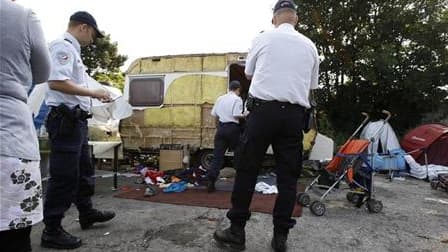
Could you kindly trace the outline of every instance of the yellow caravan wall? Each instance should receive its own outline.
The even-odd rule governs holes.
[[[128,71],[128,75],[137,75],[154,74],[159,75],[182,74],[171,83],[165,83],[168,87],[165,93],[162,107],[150,107],[140,111],[134,110],[133,116],[122,121],[120,132],[125,148],[134,149],[142,147],[157,147],[161,144],[188,144],[196,147],[213,148],[213,140],[216,128],[214,119],[210,114],[211,108],[218,97],[226,92],[228,81],[227,77],[214,75],[209,72],[224,72],[228,64],[235,62],[245,54],[231,53],[218,55],[198,55],[168,56],[157,58],[143,58],[136,61],[131,65]],[[313,144],[315,132],[311,131],[304,138],[304,149],[309,150]]]
[[[213,104],[218,97],[226,92],[227,86],[227,78],[225,77],[210,76],[204,75],[188,75],[175,80],[168,88],[163,102],[164,106],[163,108],[149,108],[144,111],[144,125],[151,127],[201,127],[201,109],[200,104],[208,103]]]

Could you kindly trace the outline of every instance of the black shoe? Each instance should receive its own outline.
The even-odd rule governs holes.
[[[76,237],[65,231],[62,227],[58,227],[52,228],[46,227],[43,231],[41,238],[41,246],[45,248],[66,249],[74,249],[79,247],[83,244],[80,238]]]
[[[271,242],[271,246],[275,252],[285,252],[287,249],[287,234],[274,234],[274,235]]]
[[[90,228],[94,223],[101,222],[105,222],[110,220],[115,217],[115,213],[111,211],[101,211],[94,209],[92,209],[92,210],[85,214],[80,215],[79,218],[80,225],[82,230]]]
[[[217,230],[213,235],[214,240],[221,246],[228,248],[232,248],[231,249],[240,251],[245,250],[245,232],[243,228],[240,228],[230,227],[224,230]]]
[[[215,185],[216,179],[211,179],[210,177],[207,181],[207,192],[212,193],[210,192],[215,192],[216,190]]]

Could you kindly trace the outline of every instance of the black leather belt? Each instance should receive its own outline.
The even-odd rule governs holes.
[[[254,104],[255,103],[264,104],[276,104],[290,106],[295,106],[300,107],[304,109],[306,108],[302,106],[302,105],[290,103],[291,102],[285,102],[274,100],[265,100],[250,96],[248,99],[253,99]]]
[[[88,113],[88,112],[83,110],[78,106],[77,106],[72,109],[63,104],[62,104],[58,106],[50,106],[51,109],[49,114],[51,117],[68,116],[72,118],[80,119],[81,120],[85,120],[89,118],[92,118],[92,114]]]
[[[228,125],[237,125],[238,127],[239,124],[235,122],[219,122],[220,127],[221,126]]]

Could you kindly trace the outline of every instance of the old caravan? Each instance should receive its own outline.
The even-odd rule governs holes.
[[[120,123],[120,133],[125,153],[138,152],[144,150],[160,151],[160,165],[175,168],[181,168],[179,162],[163,162],[167,157],[172,160],[176,152],[185,161],[185,157],[190,155],[207,169],[212,155],[214,135],[216,129],[215,120],[210,114],[211,110],[216,99],[227,92],[229,81],[238,80],[242,83],[242,99],[246,98],[250,82],[244,77],[244,61],[247,53],[223,53],[221,54],[202,54],[176,55],[140,58],[133,62],[127,71],[124,92],[125,97],[133,107],[133,115]],[[170,155],[166,155],[168,151],[172,151]]]

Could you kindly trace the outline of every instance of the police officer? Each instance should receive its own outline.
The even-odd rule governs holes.
[[[290,0],[280,0],[275,4],[272,22],[276,29],[259,34],[255,39],[247,57],[245,72],[247,77],[252,79],[249,91],[250,97],[247,106],[250,112],[239,148],[236,166],[237,171],[233,191],[231,198],[232,206],[227,215],[231,222],[231,226],[224,230],[219,230],[214,233],[214,239],[221,244],[240,250],[245,249],[245,225],[250,216],[249,207],[257,179],[258,172],[264,155],[269,145],[272,144],[276,162],[277,185],[279,191],[273,211],[273,221],[274,227],[271,245],[275,251],[286,251],[286,244],[289,231],[295,224],[295,220],[291,218],[295,203],[297,181],[302,169],[302,130],[304,126],[304,114],[305,108],[309,108],[309,92],[318,87],[318,72],[319,62],[317,49],[312,41],[293,29],[298,21],[295,4]]]
[[[245,116],[242,114],[243,108],[242,100],[239,96],[241,87],[239,81],[235,80],[229,83],[229,91],[226,95],[219,96],[211,112],[211,115],[217,118],[218,123],[214,141],[214,157],[207,175],[207,186],[208,192],[215,192],[215,182],[224,163],[224,154],[229,147],[233,151],[239,142],[240,130],[239,119]]]
[[[94,192],[94,171],[90,156],[90,150],[88,144],[88,130],[87,121],[91,104],[91,97],[105,101],[109,99],[109,95],[105,89],[89,89],[87,83],[86,68],[81,59],[80,51],[82,46],[86,46],[94,42],[97,37],[103,37],[97,26],[95,19],[87,12],[81,11],[73,14],[70,18],[67,31],[61,38],[54,41],[49,46],[52,64],[52,69],[48,83],[50,89],[47,94],[46,103],[51,108],[46,123],[51,145],[50,168],[50,178],[48,182],[46,197],[44,204],[44,220],[45,226],[41,239],[41,246],[49,248],[72,249],[81,246],[81,240],[65,231],[60,224],[66,210],[74,203],[79,211],[79,220],[82,230],[91,227],[94,223],[108,221],[114,217],[116,213],[109,211],[99,211],[93,208],[91,198]]]

